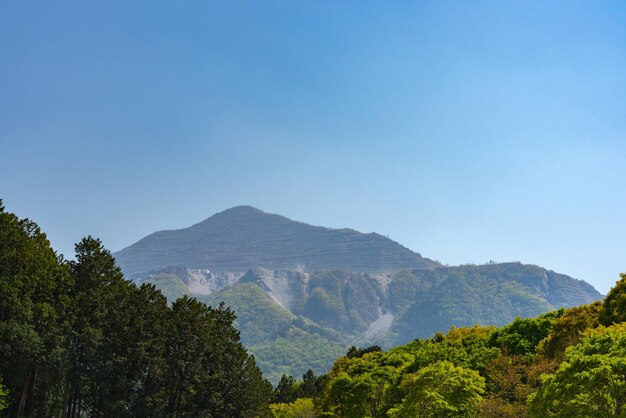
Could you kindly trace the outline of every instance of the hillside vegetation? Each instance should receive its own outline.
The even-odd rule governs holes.
[[[11,417],[305,417],[615,417],[626,416],[626,273],[603,301],[552,310],[532,318],[516,318],[503,326],[457,326],[386,349],[377,345],[343,348],[348,328],[363,329],[374,316],[358,302],[375,300],[379,309],[386,306],[402,318],[412,318],[422,305],[422,295],[436,295],[442,307],[465,321],[483,313],[471,306],[483,304],[494,312],[515,311],[529,295],[542,303],[556,303],[563,295],[577,293],[581,287],[565,286],[572,282],[542,269],[520,265],[499,273],[500,265],[395,272],[390,281],[369,273],[334,271],[308,274],[253,272],[244,280],[194,298],[187,296],[192,278],[180,279],[181,269],[172,269],[153,277],[176,300],[169,301],[153,284],[136,284],[125,280],[113,257],[96,238],[86,237],[76,245],[76,260],[69,262],[58,257],[36,224],[5,211],[0,201],[0,416]],[[246,334],[245,340],[274,371],[275,389],[262,375],[254,357],[247,353],[235,324]],[[281,302],[270,289],[285,289],[284,284],[292,281],[305,297],[291,297]],[[470,282],[506,295],[492,308],[483,295],[469,287]],[[285,372],[294,366],[307,370],[297,379]],[[326,356],[336,355],[328,372],[323,374]],[[215,275],[215,281],[232,282],[230,275]],[[239,306],[240,316],[218,300]],[[396,324],[394,338],[408,338]],[[452,281],[458,292],[446,291],[445,282]],[[192,280],[204,279],[194,270]],[[406,296],[414,290],[416,298]]]
[[[567,277],[566,284],[574,282],[575,286],[565,287],[557,282],[559,275],[536,266],[507,263],[477,266],[442,267],[430,270],[403,271],[386,275],[335,270],[306,273],[290,271],[270,271],[258,268],[249,271],[236,283],[206,295],[193,293],[186,286],[186,269],[172,269],[147,277],[144,282],[155,284],[172,302],[182,295],[192,296],[214,307],[222,301],[237,313],[236,325],[241,332],[242,341],[255,357],[265,376],[276,385],[283,373],[299,376],[311,368],[317,374],[325,373],[332,365],[334,359],[352,345],[366,346],[378,345],[385,349],[408,342],[416,338],[427,338],[452,326],[461,327],[476,324],[503,326],[518,317],[532,317],[556,309],[597,300],[592,287]],[[563,305],[562,300],[573,302]]]
[[[247,206],[240,206],[218,213],[199,223],[180,230],[155,232],[114,255],[127,276],[136,283],[151,283],[163,292],[171,303],[184,294],[214,305],[224,302],[238,313],[236,325],[241,332],[242,341],[256,358],[264,373],[273,383],[277,383],[283,373],[299,375],[311,368],[318,374],[328,370],[337,355],[352,345],[379,345],[385,349],[453,327],[477,324],[502,326],[517,317],[532,317],[555,309],[593,302],[602,296],[588,283],[535,266],[518,263],[494,263],[479,265],[445,266],[426,258],[379,234],[365,234],[349,229],[335,229],[309,225]],[[304,355],[300,351],[305,344],[311,344]]]
[[[534,318],[518,318],[509,324],[499,328],[491,326],[452,327],[446,334],[438,333],[428,339],[418,339],[385,352],[376,346],[360,349],[353,347],[344,356],[337,359],[328,375],[317,379],[323,383],[305,395],[301,389],[307,385],[307,375],[300,381],[284,375],[274,393],[274,403],[270,406],[274,417],[474,417],[625,417],[626,389],[626,311],[626,274],[622,274],[621,279],[608,295],[605,301],[546,313]]]

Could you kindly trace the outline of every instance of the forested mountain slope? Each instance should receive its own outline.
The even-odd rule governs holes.
[[[603,297],[588,283],[537,266],[518,263],[495,263],[480,265],[442,266],[379,235],[311,226],[244,206],[227,210],[187,229],[154,233],[116,254],[127,275],[139,283],[153,283],[172,301],[183,295],[190,295],[214,306],[222,301],[235,310],[243,342],[257,358],[265,375],[275,383],[283,372],[297,375],[311,368],[318,374],[327,370],[335,356],[349,346],[378,344],[384,348],[430,336],[451,326],[491,325],[502,326],[518,317],[532,317],[551,310],[593,302]],[[146,273],[148,268],[174,263]]]
[[[248,271],[238,283],[205,295],[184,292],[186,281],[171,273],[155,275],[147,279],[163,290],[175,289],[169,296],[172,300],[184,294],[191,294],[203,302],[215,306],[222,300],[237,313],[236,325],[241,331],[242,341],[255,357],[265,376],[276,385],[283,373],[299,376],[310,368],[318,375],[326,373],[335,358],[352,345],[360,346],[379,345],[385,349],[420,338],[427,338],[456,326],[471,326],[475,324],[502,326],[520,317],[532,317],[567,305],[551,304],[548,300],[558,301],[565,297],[557,292],[561,276],[536,266],[511,263],[507,265],[466,266],[399,272],[389,276],[339,271],[306,273],[289,271],[270,271],[258,268]],[[586,286],[580,285],[585,292],[566,296],[583,304],[601,298]],[[502,268],[496,279],[490,277]]]

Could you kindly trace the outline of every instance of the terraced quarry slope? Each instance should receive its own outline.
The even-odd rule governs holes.
[[[184,266],[190,268],[244,273],[254,267],[262,267],[274,270],[281,269],[310,271],[329,270],[342,270],[368,272],[393,271],[421,268],[434,268],[438,264],[381,235],[374,233],[365,234],[349,229],[334,229],[309,225],[291,220],[282,216],[266,213],[249,206],[240,206],[219,213],[197,224],[185,229],[155,232],[132,245],[114,254],[115,258],[127,277],[135,278],[155,270],[170,266]]]

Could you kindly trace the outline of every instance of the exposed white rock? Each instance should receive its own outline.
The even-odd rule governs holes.
[[[308,274],[303,272],[290,270],[280,270],[272,271],[262,268],[254,268],[242,278],[243,281],[255,283],[264,289],[270,298],[278,304],[292,311],[302,300],[305,295],[306,284],[309,278]]]
[[[191,293],[204,295],[208,295],[213,292],[237,283],[243,274],[242,273],[228,272],[212,272],[206,269],[187,269],[187,276],[185,283]]]
[[[392,324],[395,316],[391,313],[386,313],[381,315],[374,321],[370,324],[367,330],[364,335],[364,339],[372,339],[378,337],[384,337],[390,328]]]

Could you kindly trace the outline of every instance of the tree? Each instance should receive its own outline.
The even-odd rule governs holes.
[[[1,378],[0,381],[0,411],[4,410],[7,406],[7,399],[8,391],[3,387],[1,383]]]
[[[517,318],[510,324],[499,329],[492,334],[490,338],[490,345],[501,348],[509,354],[516,354],[529,355],[533,354],[539,342],[548,336],[552,329],[557,318],[564,314],[564,308],[559,310],[547,313],[535,318],[526,318],[528,319]]]
[[[607,328],[599,328],[590,333],[588,337],[566,351],[564,360],[554,374],[546,375],[540,388],[528,398],[532,417],[626,417],[626,324],[620,324]]]
[[[348,351],[346,355],[346,357],[350,358],[357,357],[361,357],[366,354],[372,352],[378,352],[382,351],[380,346],[376,345],[374,345],[364,348],[358,348],[355,346],[351,346]]]
[[[567,309],[564,314],[555,321],[553,329],[547,337],[541,341],[537,348],[537,353],[560,362],[564,357],[566,348],[576,344],[582,339],[583,335],[587,330],[595,328],[600,324],[599,319],[600,312],[602,308],[602,303],[598,301],[588,305],[584,305]]]
[[[296,387],[295,388],[296,383],[295,379],[290,375],[283,374],[277,386],[274,390],[272,399],[272,403],[279,403],[286,404],[292,402],[297,398],[295,393]]]
[[[486,381],[489,392],[489,396],[478,405],[478,409],[481,417],[523,417],[528,416],[526,404],[527,397],[531,393],[533,389],[529,381],[528,373],[530,362],[527,356],[519,355],[501,355],[489,362],[486,366]]]
[[[327,383],[322,395],[321,403],[324,411],[344,417],[384,417],[387,409],[385,396],[386,392],[398,378],[401,364],[406,364],[407,359],[403,358],[399,361],[394,354],[388,355],[382,352],[376,351],[358,357],[343,357],[337,361],[327,377]]]
[[[388,416],[402,418],[407,417],[454,417],[473,416],[476,411],[475,406],[480,401],[485,390],[485,381],[476,371],[458,367],[447,361],[439,361],[424,368],[415,373],[406,375],[403,379],[400,387],[406,394],[401,404],[388,412]]]
[[[33,222],[5,212],[0,200],[0,377],[0,409],[3,416],[55,416],[65,418],[88,416],[93,418],[146,416],[155,417],[238,417],[267,416],[271,384],[264,380],[253,356],[248,355],[233,324],[235,317],[233,311],[221,305],[215,310],[191,298],[180,299],[169,309],[165,296],[152,285],[137,286],[125,280],[113,257],[98,238],[86,237],[76,245],[76,260],[68,263],[54,252],[45,236]],[[316,391],[319,380],[311,373],[305,375],[307,393]]]
[[[216,416],[233,417],[246,417],[255,416],[265,411],[272,391],[271,384],[263,379],[253,357],[249,355],[239,341],[239,334],[232,324],[236,315],[229,309],[221,305],[216,309],[210,308],[194,299],[184,296],[173,303],[170,321],[175,327],[168,339],[166,353],[169,383],[167,389],[168,399],[166,412],[168,416],[177,417]]]
[[[54,414],[53,405],[57,404],[65,365],[65,352],[68,323],[68,295],[71,282],[66,263],[55,253],[45,235],[36,224],[28,219],[19,219],[16,215],[6,212],[0,200],[0,372],[9,391],[9,414],[19,416],[36,414],[49,416]]]
[[[270,405],[270,410],[274,418],[314,418],[318,416],[314,404],[313,399],[309,398],[300,398],[291,403],[278,403]]]
[[[75,319],[73,323],[70,342],[70,367],[68,375],[64,409],[66,416],[77,417],[86,412],[93,416],[128,415],[128,409],[124,399],[127,394],[120,388],[124,383],[123,365],[126,361],[125,354],[125,331],[132,320],[127,307],[132,296],[129,283],[124,280],[122,272],[115,264],[115,260],[99,239],[88,236],[75,245],[76,260],[71,263],[71,273],[75,283],[72,294]]]
[[[600,314],[600,320],[604,326],[609,326],[616,323],[626,322],[626,273],[620,273],[620,280],[617,281],[615,286],[610,290],[604,301]]]
[[[322,389],[322,385],[324,376],[316,377],[313,371],[310,369],[303,375],[301,384],[297,386],[296,395],[297,398],[314,398],[318,397]]]

